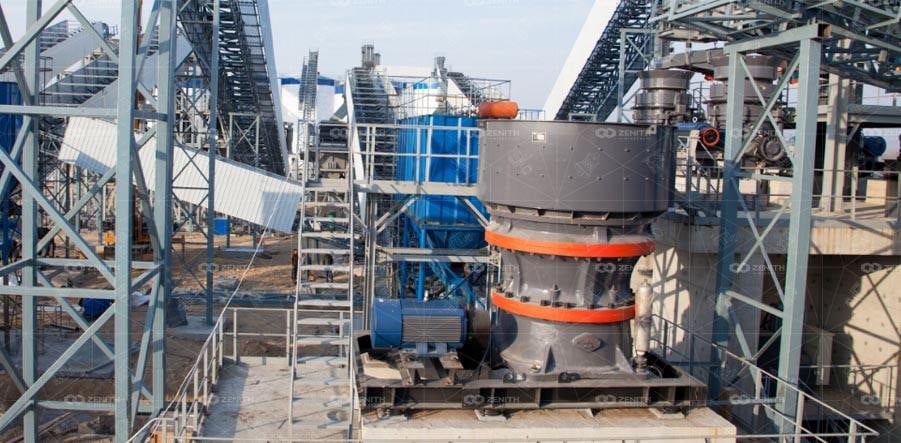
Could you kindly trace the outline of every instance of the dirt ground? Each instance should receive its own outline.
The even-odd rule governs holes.
[[[224,282],[219,292],[293,294],[294,284],[291,275],[291,254],[296,245],[296,236],[267,236],[259,253],[226,251],[226,238],[217,237],[213,271],[217,287]],[[176,294],[198,292],[205,277],[205,240],[201,234],[185,234],[183,254],[178,234],[174,242],[173,265],[173,279]],[[49,433],[42,437],[42,441],[98,441],[112,430],[111,417],[85,413],[69,413],[65,416],[58,412],[49,411],[41,415],[41,422],[55,429],[70,428],[65,437]],[[166,339],[166,396],[171,400],[195,361],[206,337],[201,334],[177,334],[167,330]],[[102,402],[112,402],[114,392],[112,379],[56,378],[50,381],[38,396],[43,400],[80,400]],[[284,333],[286,322],[284,312],[249,313],[242,311],[239,315],[239,332],[255,331],[260,332]],[[247,337],[239,340],[239,353],[243,355],[285,356],[285,339]],[[106,287],[106,281],[95,271],[80,269],[68,269],[51,276],[55,284],[73,283],[81,287]],[[64,328],[55,327],[52,340],[59,336],[74,340],[79,334],[74,323],[63,314],[48,318],[41,317],[41,324],[60,323]],[[20,395],[11,380],[6,374],[0,374],[0,409],[6,410]],[[131,308],[131,338],[133,343],[139,343],[145,322],[146,306]],[[250,235],[232,236],[230,247],[235,248],[251,248],[253,244]],[[110,321],[101,328],[100,335],[108,344],[113,342],[113,322]],[[203,316],[204,305],[191,303],[184,306],[189,316]],[[0,436],[0,442],[14,441],[19,430],[14,428]],[[231,341],[229,337],[225,340],[226,356],[231,354]],[[150,363],[145,372],[145,381],[150,384]],[[64,256],[64,249],[57,244],[57,256]],[[240,283],[235,290],[229,279],[236,279]],[[217,305],[213,312],[218,317],[222,307]],[[226,331],[231,331],[231,319],[226,323]],[[132,367],[137,359],[137,353],[132,353]],[[20,325],[15,321],[11,329],[17,329]],[[53,303],[48,299],[41,299],[41,303]]]
[[[267,236],[263,238],[259,252],[253,253],[256,248],[251,236],[245,235],[237,236],[233,235],[230,242],[231,248],[242,250],[230,252],[226,247],[226,238],[217,236],[215,240],[216,249],[213,268],[215,280],[236,279],[241,281],[239,292],[266,293],[293,293],[295,289],[294,281],[291,277],[291,255],[297,244],[295,236]],[[199,291],[202,287],[201,282],[205,281],[206,262],[206,241],[202,234],[184,234],[185,249],[183,254],[180,242],[174,242],[173,265],[173,278],[177,291]]]

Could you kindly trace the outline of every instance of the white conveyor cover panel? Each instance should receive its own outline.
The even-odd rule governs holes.
[[[285,233],[291,233],[302,191],[300,183],[240,164],[217,157],[215,176],[215,211],[219,213]],[[59,156],[60,160],[100,174],[104,173],[116,163],[116,125],[106,120],[78,117],[72,117],[68,123]],[[209,159],[207,153],[184,147],[175,147],[173,155],[173,193],[175,197],[190,204],[206,207],[206,175]],[[140,150],[139,155],[148,188],[153,192],[155,185],[155,137]],[[196,153],[192,165],[190,159]]]

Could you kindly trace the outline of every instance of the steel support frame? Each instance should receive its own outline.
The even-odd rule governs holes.
[[[829,79],[827,105],[823,179],[822,185],[823,195],[819,203],[820,209],[830,212],[843,212],[846,163],[846,150],[849,136],[848,131],[848,108],[851,85],[849,81],[836,74],[830,74]]]
[[[727,348],[733,334],[737,339],[743,355],[753,362],[756,358],[735,318],[735,312],[731,304],[734,300],[762,310],[761,304],[734,291],[732,287],[736,271],[736,235],[739,223],[738,209],[741,204],[755,242],[741,262],[745,263],[759,248],[782,299],[782,308],[775,310],[782,319],[778,373],[779,378],[777,410],[786,417],[796,419],[801,411],[796,392],[786,387],[785,383],[796,384],[798,380],[810,242],[815,143],[820,65],[822,53],[821,28],[815,24],[760,39],[727,45],[724,51],[730,56],[725,155],[723,176],[724,186],[720,216],[719,254],[716,290],[716,311],[713,324],[713,341]],[[744,79],[750,77],[744,59],[745,55],[775,46],[797,48],[797,53],[783,77],[790,78],[796,67],[798,72],[796,141],[792,161],[792,192],[789,204],[789,238],[786,257],[785,283],[780,283],[762,242],[782,213],[760,234],[739,192],[739,179],[749,177],[740,170],[740,159],[747,142],[742,130],[744,101]],[[719,396],[725,360],[718,350],[713,350],[710,358],[713,363],[709,385],[712,398]],[[767,103],[754,85],[756,94],[765,108],[760,120],[768,119],[772,103]],[[776,424],[783,432],[792,433],[794,429],[788,420],[778,420]],[[754,175],[755,180],[770,180],[766,175]]]
[[[626,119],[624,107],[628,100],[625,96],[627,92],[625,86],[627,74],[637,75],[642,69],[636,70],[627,68],[627,51],[629,47],[633,48],[637,54],[644,62],[641,66],[642,68],[651,64],[655,49],[655,38],[651,37],[645,37],[645,42],[637,43],[629,34],[648,35],[654,36],[658,31],[655,29],[645,29],[621,28],[620,44],[619,65],[618,71],[619,77],[617,96],[617,122],[621,123]]]
[[[220,89],[219,49],[222,44],[220,30],[221,10],[221,0],[181,0],[179,13],[195,7],[210,13],[210,21],[186,20],[179,16],[182,33],[203,32],[208,48],[192,46],[192,53],[178,70],[180,74],[177,93],[178,99],[177,109],[180,124],[176,148],[189,147],[194,149],[182,149],[189,160],[184,168],[196,169],[204,179],[206,207],[204,218],[183,202],[178,203],[188,216],[191,227],[198,227],[205,238],[205,250],[194,256],[183,255],[186,269],[201,287],[205,305],[204,316],[206,325],[214,325],[213,300],[215,237],[213,230],[216,214],[215,209],[215,173],[219,147],[220,109],[219,103]],[[205,150],[209,153],[207,162],[197,161],[201,150]],[[196,269],[202,270],[203,275],[198,276]],[[175,171],[174,176],[178,177],[182,171]],[[188,187],[187,192],[197,191]]]
[[[656,0],[658,14],[650,19],[650,23],[659,23],[666,34],[678,28],[700,33],[697,38],[730,41],[748,41],[777,34],[787,29],[799,29],[814,21],[829,28],[828,35],[824,35],[822,50],[824,56],[821,65],[823,71],[893,91],[901,90],[901,79],[895,74],[901,52],[901,42],[893,28],[901,21],[901,5],[894,2],[869,3],[845,0],[806,0],[768,4],[770,2],[733,0],[685,0],[678,2],[667,0]],[[793,54],[778,46],[768,46],[763,48],[767,54],[788,58]],[[850,49],[841,42],[848,38],[855,43]]]
[[[171,288],[169,256],[159,239],[166,239],[172,216],[167,201],[171,192],[171,181],[166,180],[166,171],[171,170],[171,131],[172,101],[166,99],[153,113],[138,112],[136,106],[138,62],[142,59],[137,47],[138,12],[136,2],[122,1],[121,18],[122,30],[119,58],[119,87],[117,108],[101,112],[117,119],[117,165],[104,179],[117,178],[116,204],[120,209],[115,228],[117,241],[114,262],[102,261],[70,221],[104,186],[96,185],[69,210],[57,206],[44,193],[44,178],[38,172],[40,117],[47,115],[76,116],[84,113],[72,108],[61,109],[40,107],[39,75],[40,51],[37,37],[64,8],[82,15],[70,1],[60,0],[43,12],[42,0],[29,0],[26,7],[26,31],[24,36],[10,46],[0,62],[3,68],[23,55],[24,74],[18,78],[25,105],[3,110],[7,113],[26,115],[16,145],[10,154],[0,153],[4,169],[3,189],[14,179],[22,188],[22,255],[18,264],[6,266],[0,271],[5,277],[19,269],[22,274],[21,287],[3,287],[5,293],[20,298],[22,306],[22,365],[20,378],[14,371],[10,373],[24,391],[0,418],[0,431],[7,429],[21,418],[24,441],[33,442],[39,439],[39,409],[51,403],[39,398],[40,391],[87,342],[91,341],[114,362],[114,402],[93,405],[82,402],[53,402],[53,409],[86,410],[112,412],[115,417],[115,440],[126,441],[138,412],[159,413],[165,400],[165,343],[163,339],[164,316],[162,308]],[[39,328],[37,312],[39,297],[52,297],[84,332],[42,373],[38,375],[36,345]],[[156,0],[161,60],[158,69],[161,98],[172,90],[176,0]],[[137,154],[138,147],[134,138],[135,118],[152,117],[158,140],[155,159],[157,187],[152,202]],[[75,265],[95,268],[107,281],[107,290],[56,287],[47,275],[52,269]],[[132,262],[132,203],[135,199],[140,202],[154,249],[153,260],[149,262]],[[151,297],[141,337],[137,360],[132,364],[129,301],[131,292],[148,287]],[[38,259],[38,251],[60,230],[87,259]],[[67,299],[87,297],[109,298],[115,302],[97,320],[88,324]],[[97,333],[111,318],[114,324],[114,343],[111,349]],[[40,239],[38,232],[41,210],[55,226],[52,233]],[[145,383],[144,374],[152,348],[152,383]],[[0,30],[6,38],[10,32],[0,11]],[[139,276],[133,276],[132,269],[146,270]],[[20,149],[21,164],[15,159]],[[148,29],[156,26],[155,20]]]
[[[260,154],[261,120],[258,114],[235,112],[229,112],[228,152],[226,156],[228,159],[237,160],[252,165],[256,168],[260,168]]]

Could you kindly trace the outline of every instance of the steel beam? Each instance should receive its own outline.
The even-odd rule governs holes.
[[[801,352],[808,265],[811,237],[813,179],[816,142],[817,112],[822,43],[812,37],[800,40],[800,58],[795,151],[793,157],[793,178],[790,208],[789,238],[786,257],[786,275],[778,376],[787,383],[797,385]],[[797,391],[787,387],[781,382],[776,395],[783,400],[776,408],[783,414],[800,422],[804,418],[796,416],[798,400]],[[788,423],[783,423],[783,432],[787,431]]]
[[[209,122],[207,143],[209,158],[207,176],[208,183],[207,210],[206,262],[209,264],[213,263],[215,246],[213,229],[215,222],[215,173],[216,159],[218,155],[219,95],[219,73],[220,59],[219,55],[221,8],[221,0],[212,0],[213,4],[212,37],[211,43],[209,85],[210,94],[209,105]],[[213,325],[213,281],[214,277],[213,266],[207,266],[205,292],[206,305],[205,316],[207,325]]]
[[[158,129],[155,173],[156,185],[154,216],[157,230],[166,244],[157,253],[157,262],[161,264],[159,287],[155,295],[156,299],[152,338],[153,354],[152,384],[153,388],[152,410],[156,414],[163,410],[165,403],[166,368],[165,363],[165,342],[166,306],[172,293],[171,263],[172,213],[173,154],[175,115],[175,78],[177,46],[176,19],[180,0],[162,0],[159,25],[158,86],[157,111],[166,114],[168,118],[158,123]]]
[[[731,336],[736,335],[745,357],[752,361],[761,353],[747,345],[730,300],[735,299],[781,319],[778,398],[777,409],[787,419],[775,419],[783,432],[794,432],[794,422],[800,420],[797,392],[794,388],[798,380],[810,239],[815,145],[820,64],[822,45],[819,41],[820,27],[811,25],[753,41],[725,46],[725,51],[729,56],[729,82],[727,94],[727,118],[725,135],[724,188],[720,211],[720,240],[716,293],[716,313],[713,323],[713,340],[719,349],[727,349]],[[784,286],[780,283],[763,246],[764,239],[770,232],[775,220],[761,233],[753,223],[739,192],[739,180],[743,178],[761,181],[785,180],[760,174],[750,175],[742,172],[739,167],[740,155],[748,143],[743,134],[744,83],[749,74],[744,59],[745,53],[758,51],[775,45],[800,48],[778,87],[780,91],[797,68],[799,74],[797,135],[792,162],[792,191],[789,204],[789,239]],[[735,240],[739,205],[743,208],[756,240],[748,255],[753,254],[759,248],[782,299],[782,309],[768,306],[732,290],[735,274]],[[722,351],[712,350],[711,359],[713,363],[710,380],[710,394],[715,399],[722,390],[724,362]],[[768,118],[772,100],[767,101],[754,89],[765,110],[748,135],[752,138],[764,120]],[[746,256],[739,264],[739,268],[748,261]]]
[[[123,1],[121,8],[120,56],[118,66],[118,81],[116,171],[116,183],[115,202],[116,206],[115,229],[116,240],[115,247],[116,270],[114,287],[116,300],[109,310],[114,310],[114,392],[115,434],[124,440],[130,435],[130,422],[129,418],[131,397],[130,356],[130,322],[129,299],[131,292],[131,269],[133,211],[131,210],[133,194],[131,183],[133,172],[135,97],[137,83],[135,50],[138,42],[137,27],[139,19],[136,2]]]
[[[37,373],[36,333],[38,326],[36,300],[31,297],[25,297],[21,300],[22,312],[22,379],[30,390],[35,386]],[[40,223],[35,196],[27,192],[23,192],[21,218],[22,253],[20,257],[31,260],[33,264],[37,254],[36,244],[37,236],[37,229]],[[23,39],[16,42],[6,55],[15,55],[17,45],[24,49],[24,66],[26,85],[33,95],[29,100],[36,104],[39,79],[40,44],[32,36],[32,40]],[[25,180],[37,180],[40,144],[39,137],[39,119],[32,119],[31,126],[20,129],[25,135],[21,162]],[[33,399],[24,396],[23,432],[26,443],[36,442],[39,422],[36,406]],[[41,17],[42,5],[41,0],[29,0],[26,9],[26,22],[30,31],[36,28],[38,34],[49,21]],[[21,287],[27,288],[36,286],[37,266],[29,266],[22,270]],[[0,67],[6,64],[0,59]],[[3,419],[9,414],[8,410]]]
[[[728,349],[731,332],[729,317],[729,304],[727,292],[731,289],[733,283],[736,246],[735,239],[738,222],[738,201],[741,197],[739,192],[737,175],[740,171],[739,161],[734,160],[744,144],[742,128],[742,121],[744,102],[744,75],[739,63],[740,54],[734,54],[729,57],[729,74],[726,128],[724,136],[725,140],[723,175],[723,194],[721,198],[720,213],[719,255],[717,264],[715,314],[712,326],[712,341],[723,348],[712,347],[710,360],[717,363],[712,368],[708,382],[709,390],[711,398],[718,398],[721,388],[721,380],[725,356],[721,355],[720,349]]]

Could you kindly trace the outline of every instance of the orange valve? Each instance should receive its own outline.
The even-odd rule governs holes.
[[[479,118],[486,119],[514,119],[518,116],[519,110],[517,102],[511,101],[487,101],[479,104]]]
[[[709,127],[702,130],[700,136],[702,142],[706,147],[710,148],[716,146],[720,141],[720,132],[717,128]]]

